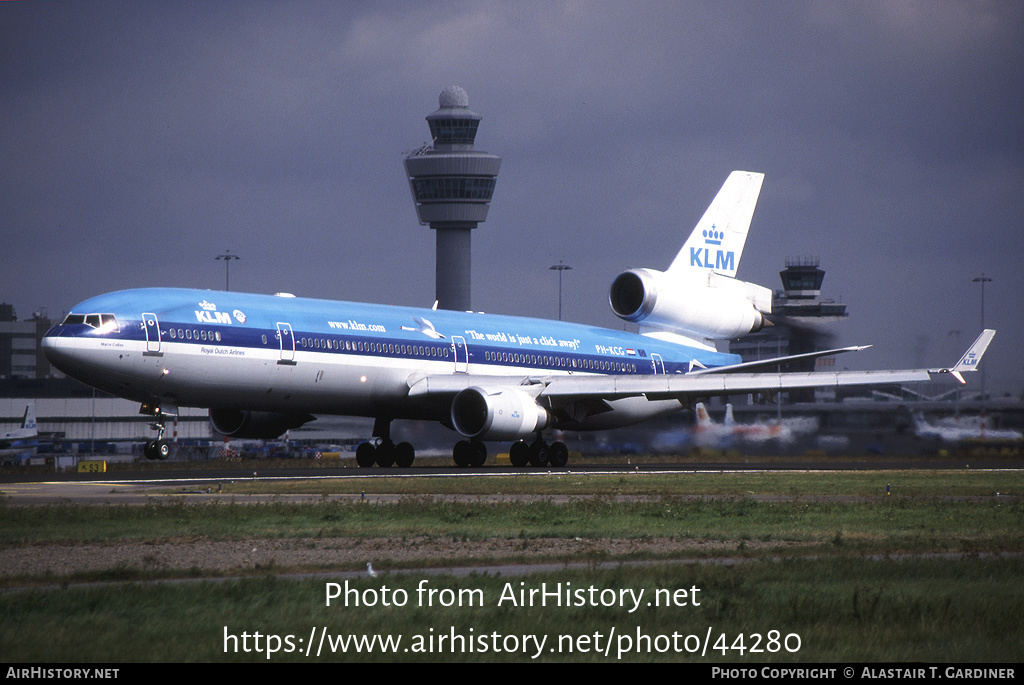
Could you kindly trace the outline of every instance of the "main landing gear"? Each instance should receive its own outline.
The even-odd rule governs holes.
[[[510,447],[509,454],[510,461],[513,466],[522,467],[529,465],[536,467],[550,466],[555,467],[565,466],[568,460],[568,450],[564,442],[558,441],[548,444],[538,436],[532,443],[528,443],[524,440],[519,440]]]
[[[487,450],[486,446],[482,441],[476,440],[461,440],[454,445],[453,450],[453,459],[456,464],[461,467],[482,467],[486,461],[487,455]]]
[[[407,442],[395,444],[388,438],[380,441],[375,445],[369,442],[360,443],[356,451],[356,460],[358,465],[362,467],[370,467],[375,463],[382,467],[389,467],[395,465],[404,468],[411,466],[415,458],[415,452],[413,446]]]
[[[522,440],[513,443],[509,451],[510,463],[516,467],[560,467],[565,466],[568,460],[568,450],[564,443],[559,441],[549,444],[538,438],[532,444]],[[367,468],[376,464],[384,468],[394,465],[404,468],[411,466],[415,457],[415,450],[409,442],[393,443],[390,438],[383,438],[375,444],[370,442],[361,443],[356,449],[356,462],[361,467]],[[453,445],[453,460],[458,467],[482,467],[487,460],[487,446],[480,440],[462,440]]]
[[[568,450],[564,443],[559,441],[549,444],[539,438],[531,443],[521,440],[513,443],[509,451],[510,462],[513,466],[520,467],[532,466],[537,467],[564,467],[568,460]],[[390,438],[384,438],[376,443],[366,442],[360,444],[356,451],[356,460],[358,465],[365,468],[377,465],[385,468],[394,465],[405,468],[411,466],[415,457],[415,450],[409,442],[393,443]],[[486,444],[478,440],[461,440],[453,446],[453,460],[459,467],[482,467],[486,461],[487,451]]]
[[[413,464],[415,457],[414,447],[409,442],[393,443],[390,436],[390,419],[383,419],[377,418],[374,423],[373,436],[380,438],[376,445],[370,442],[361,443],[356,449],[356,460],[358,465],[365,468],[376,464],[385,468],[394,465],[404,468],[408,468]]]
[[[367,468],[376,464],[384,468],[394,465],[404,468],[411,466],[415,458],[415,448],[408,442],[394,443],[390,436],[390,419],[376,419],[372,435],[379,440],[375,442],[363,442],[356,449],[356,462],[361,467]],[[546,443],[539,434],[531,444],[522,439],[513,443],[509,451],[511,465],[518,467],[532,466],[537,467],[561,467],[567,465],[569,453],[566,445],[560,441]],[[452,453],[454,463],[461,467],[480,467],[485,464],[487,457],[487,448],[484,442],[475,439],[458,441],[454,446]]]

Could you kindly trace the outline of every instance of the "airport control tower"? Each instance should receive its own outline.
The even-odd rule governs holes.
[[[409,154],[404,161],[419,221],[436,231],[436,296],[439,308],[466,312],[471,309],[471,231],[486,218],[501,162],[500,157],[474,149],[474,142],[481,116],[468,109],[468,95],[460,86],[448,86],[439,95],[439,109],[426,117],[433,141]]]
[[[788,258],[785,269],[779,273],[784,289],[775,291],[772,302],[771,326],[731,342],[730,351],[741,356],[744,362],[825,350],[835,347],[835,324],[847,318],[846,305],[822,297],[822,286],[825,274],[817,258]],[[790,364],[785,370],[803,372],[831,369],[835,362],[834,356]],[[827,393],[810,389],[786,393],[792,401],[810,401]]]

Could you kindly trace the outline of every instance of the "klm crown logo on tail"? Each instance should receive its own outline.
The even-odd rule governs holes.
[[[706,268],[721,272],[736,272],[736,256],[734,251],[726,251],[719,249],[714,250],[714,260],[711,259],[711,249],[707,247],[689,247],[690,267]],[[721,246],[725,233],[716,229],[713,224],[711,231],[705,230],[703,232],[705,246]]]
[[[670,266],[668,272],[698,269],[711,271],[731,278],[735,278],[752,217],[764,177],[762,173],[734,171],[730,175]]]

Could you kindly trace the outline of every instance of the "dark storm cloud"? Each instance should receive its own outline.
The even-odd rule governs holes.
[[[0,10],[0,144],[3,292],[23,316],[44,305],[53,316],[95,293],[141,285],[223,286],[223,265],[212,258],[229,248],[243,258],[232,265],[232,287],[381,302],[428,304],[433,290],[433,234],[416,223],[400,158],[429,137],[425,121],[444,85],[460,84],[483,119],[476,145],[504,158],[489,219],[474,235],[474,307],[489,311],[554,316],[556,279],[548,267],[563,258],[574,267],[565,279],[566,315],[575,320],[619,327],[605,305],[607,286],[618,271],[629,266],[665,267],[730,170],[742,167],[767,174],[739,276],[775,288],[786,257],[816,255],[827,272],[825,292],[848,303],[851,317],[841,328],[843,342],[877,344],[854,363],[859,367],[913,365],[922,335],[930,340],[927,363],[945,361],[979,326],[977,274],[987,272],[986,323],[1000,329],[988,361],[1009,389],[1020,390],[1024,370],[1015,350],[1024,331],[1017,301],[1024,288],[1018,264],[1022,238],[1023,9],[1017,3],[576,3],[4,3]]]

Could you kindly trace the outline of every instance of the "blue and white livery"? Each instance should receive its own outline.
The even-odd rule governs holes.
[[[876,372],[758,373],[758,368],[777,369],[782,362],[860,349],[850,348],[743,364],[737,356],[716,351],[711,341],[746,334],[769,323],[771,291],[734,278],[764,175],[734,171],[667,271],[632,269],[615,278],[608,300],[617,316],[640,324],[640,335],[550,320],[268,295],[165,288],[130,290],[98,296],[80,304],[44,337],[43,347],[52,364],[72,378],[142,404],[144,412],[157,417],[158,439],[147,443],[147,457],[166,458],[170,446],[162,439],[164,418],[183,406],[208,408],[214,429],[232,437],[272,438],[324,414],[373,417],[378,444],[363,443],[356,454],[360,465],[410,465],[415,457],[412,444],[391,442],[390,425],[394,419],[436,420],[462,435],[452,453],[459,465],[481,465],[486,457],[485,441],[514,441],[509,455],[514,464],[565,465],[568,454],[562,442],[547,443],[542,436],[549,429],[593,430],[621,427],[677,411],[703,397],[809,387],[923,381],[938,373],[974,370],[992,335],[987,331],[953,369]]]

